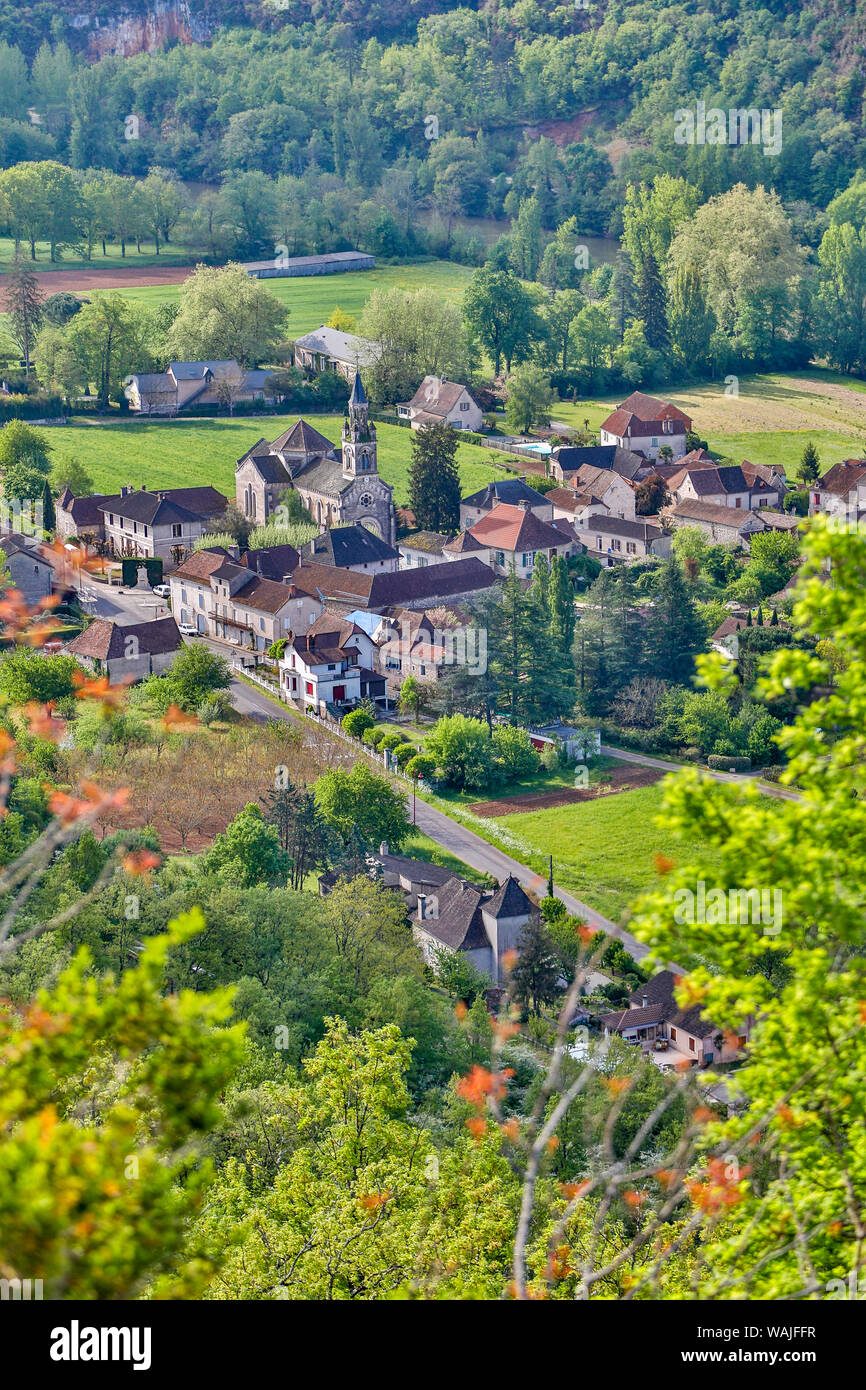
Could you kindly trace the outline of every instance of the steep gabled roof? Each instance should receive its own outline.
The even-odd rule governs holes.
[[[399,559],[399,551],[361,524],[333,527],[323,532],[302,547],[302,554],[306,557],[339,567],[347,567],[358,564],[383,562]]]
[[[509,874],[490,900],[485,905],[485,910],[496,919],[520,916],[530,913],[532,909],[532,903],[523,890],[516,878]]]
[[[65,651],[84,658],[103,660],[124,658],[129,655],[129,639],[134,638],[138,652],[143,655],[167,654],[180,649],[183,644],[179,630],[173,616],[144,622],[121,626],[109,620],[98,618],[66,645]]]
[[[321,434],[305,420],[299,418],[295,424],[279,435],[268,447],[273,453],[288,452],[303,452],[309,454],[331,454],[335,451],[333,443]]]
[[[460,559],[399,571],[395,573],[372,575],[367,606],[372,609],[424,600],[433,603],[439,599],[490,588],[497,582],[494,572],[474,555]],[[368,578],[364,574],[355,578]]]
[[[541,520],[528,508],[499,503],[469,528],[470,533],[482,546],[515,552],[553,548],[563,545],[564,537],[549,523]]]
[[[436,418],[443,418],[455,407],[464,392],[468,394],[468,389],[462,384],[432,375],[426,375],[408,405],[417,411],[421,411]]]
[[[866,475],[866,461],[849,459],[840,462],[835,465],[821,478],[816,486],[819,490],[829,492],[835,495],[846,496]]]
[[[495,480],[489,483],[482,489],[462,499],[462,506],[490,509],[499,502],[517,506],[521,501],[528,501],[533,508],[547,502],[547,497],[530,486],[521,478]]]

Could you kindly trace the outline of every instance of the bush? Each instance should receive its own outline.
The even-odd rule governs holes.
[[[376,748],[379,739],[382,735],[382,731],[376,727],[368,727],[363,732],[361,736],[361,740],[364,745],[371,748]]]
[[[395,731],[389,731],[380,740],[378,745],[379,751],[390,751],[395,749],[405,741],[402,733]]]
[[[81,670],[72,656],[61,654],[46,656],[29,648],[10,651],[0,661],[0,691],[12,705],[23,705],[31,701],[42,703],[72,697],[75,688],[72,676]]]
[[[405,769],[406,773],[414,779],[420,777],[426,780],[433,776],[436,766],[435,759],[426,754],[418,753],[407,762]]]
[[[409,761],[419,753],[419,749],[411,743],[405,742],[395,749],[395,755],[399,767],[404,768]]]
[[[683,757],[692,761],[699,761],[702,756],[701,749],[698,747],[693,745],[683,749]]]
[[[355,709],[346,714],[341,721],[341,728],[352,737],[361,738],[366,732],[374,727],[374,721],[370,714],[364,709]]]
[[[224,719],[232,707],[230,699],[224,692],[216,692],[202,703],[198,711],[198,718],[203,725],[208,726],[218,720]]]
[[[707,765],[712,770],[738,772],[745,772],[750,770],[752,765],[750,757],[738,755],[726,755],[713,753],[707,757]]]
[[[507,778],[512,779],[533,775],[538,769],[539,757],[526,730],[502,724],[493,730],[493,740],[495,755]]]

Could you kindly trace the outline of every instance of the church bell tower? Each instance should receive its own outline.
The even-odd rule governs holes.
[[[369,402],[358,370],[355,378],[342,429],[342,471],[345,478],[360,478],[377,475],[377,439],[375,425],[369,422]]]

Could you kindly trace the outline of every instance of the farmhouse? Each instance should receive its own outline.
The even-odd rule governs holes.
[[[748,549],[748,536],[765,529],[765,521],[755,513],[700,500],[696,501],[686,500],[677,504],[665,512],[674,528],[689,526],[701,528],[714,542]]]
[[[809,502],[809,515],[822,514],[850,523],[857,523],[866,509],[866,460],[848,459],[836,464],[817,482],[810,485]]]
[[[665,1041],[665,1049],[704,1066],[739,1058],[748,1041],[748,1027],[739,1035],[729,1035],[704,1016],[701,1004],[681,1010],[675,999],[676,976],[668,969],[656,975],[630,996],[628,1007],[602,1016],[601,1020],[606,1036],[617,1034],[626,1040],[656,1052],[656,1040]]]
[[[76,497],[67,486],[58,498],[55,507],[56,536],[63,541],[75,535],[90,544],[104,538],[104,518],[99,508],[99,504],[107,499],[105,495],[98,494],[82,497]]]
[[[615,443],[597,446],[560,446],[552,450],[550,458],[550,474],[561,482],[569,474],[575,473],[585,467],[604,469],[614,472],[631,482],[640,481],[648,470],[647,459]]]
[[[50,551],[44,551],[40,542],[33,537],[14,532],[0,536],[0,547],[5,557],[5,566],[12,584],[21,594],[29,606],[35,606],[40,600],[49,596],[55,588],[55,570],[48,557]]]
[[[369,405],[359,372],[355,377],[342,432],[342,446],[338,454],[333,444],[302,419],[271,443],[262,439],[239,459],[235,470],[237,505],[247,518],[261,525],[275,512],[286,490],[293,488],[320,527],[362,524],[392,546],[397,531],[392,488],[378,476],[376,427],[369,420]]]
[[[652,459],[658,458],[662,449],[669,450],[671,459],[685,455],[687,432],[691,430],[692,420],[672,404],[635,391],[604,421],[600,429],[600,445],[615,445]]]
[[[517,949],[523,929],[534,912],[533,905],[515,878],[509,875],[496,890],[482,890],[455,876],[431,893],[418,893],[416,907],[410,917],[413,934],[428,962],[435,971],[441,953],[464,953],[476,968],[486,974],[494,984],[500,984],[507,976],[507,955]]]

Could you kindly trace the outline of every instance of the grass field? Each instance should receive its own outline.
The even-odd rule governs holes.
[[[272,440],[298,417],[277,415],[253,419],[224,419],[185,421],[80,421],[74,425],[51,427],[45,431],[57,459],[76,458],[91,474],[98,492],[113,493],[123,484],[146,485],[149,489],[210,484],[234,498],[234,470],[237,459],[263,436]],[[408,499],[408,471],[411,454],[411,432],[397,425],[377,424],[379,473],[394,488],[397,505],[404,505]],[[460,443],[457,456],[464,493],[473,492],[503,473],[501,455],[469,443]],[[312,416],[309,421],[326,437],[339,444],[343,416]]]
[[[653,859],[662,853],[682,865],[699,859],[703,868],[712,871],[716,853],[697,840],[680,838],[656,824],[663,796],[662,783],[590,801],[484,820],[461,813],[458,819],[546,877],[548,853],[553,852],[555,881],[612,920],[618,921],[634,899],[659,881]]]
[[[94,248],[93,258],[89,261],[76,255],[71,251],[65,252],[61,259],[52,263],[49,258],[51,249],[47,243],[36,242],[36,264],[29,261],[29,243],[22,248],[22,254],[36,272],[53,271],[85,270],[89,272],[110,269],[188,264],[190,260],[190,252],[182,246],[161,244],[159,257],[155,253],[151,243],[144,243],[147,248],[139,256],[134,243],[127,243],[125,258],[122,254],[120,243],[107,242],[106,247],[107,255],[103,257],[101,242]],[[11,270],[14,259],[14,243],[11,238],[0,236],[0,273]]]
[[[707,441],[710,450],[740,462],[745,458],[759,464],[780,464],[791,475],[808,439],[814,441],[824,468],[845,457],[861,457],[866,449],[866,383],[828,371],[812,369],[789,374],[761,374],[739,378],[739,396],[726,396],[723,381],[680,389],[652,388],[655,395],[670,400],[692,417],[694,430]],[[606,416],[620,401],[612,399],[557,403],[553,410],[554,419],[573,427],[582,427],[585,418],[596,431]]]

